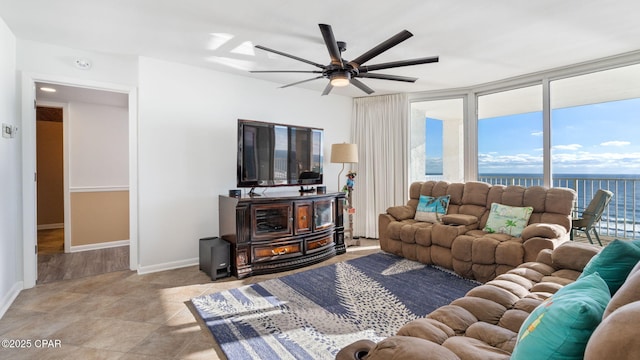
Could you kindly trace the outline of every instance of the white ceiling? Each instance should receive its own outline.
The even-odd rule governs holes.
[[[277,86],[313,77],[308,74],[250,74],[247,70],[317,70],[310,65],[252,48],[257,44],[323,64],[330,63],[317,23],[332,24],[336,39],[347,42],[348,49],[343,55],[346,60],[354,58],[404,29],[411,31],[415,36],[369,61],[367,65],[384,62],[439,55],[441,62],[379,71],[383,73],[419,77],[415,84],[381,80],[363,79],[377,94],[423,91],[465,87],[633,51],[640,49],[639,0],[606,1],[602,0],[459,0],[333,1],[314,2],[290,0],[240,0],[229,2],[206,0],[58,0],[0,0],[0,16],[18,38],[107,53],[148,56],[271,81]],[[348,96],[363,96],[364,92],[352,87],[335,89],[332,93]],[[327,82],[323,79],[297,85],[322,92]],[[281,91],[295,91],[295,86]]]

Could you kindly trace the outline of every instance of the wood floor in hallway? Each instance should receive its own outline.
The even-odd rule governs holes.
[[[41,284],[64,280],[70,280],[129,269],[129,246],[124,246],[102,249],[68,253],[64,253],[64,229],[38,230],[38,277],[37,284]]]

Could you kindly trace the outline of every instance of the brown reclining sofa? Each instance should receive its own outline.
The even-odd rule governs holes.
[[[410,198],[406,205],[389,207],[386,214],[379,214],[379,235],[380,247],[384,251],[427,264],[431,264],[452,270],[464,277],[486,282],[525,262],[534,261],[542,249],[553,249],[570,238],[571,214],[576,197],[576,192],[568,188],[554,188],[493,185],[481,182],[451,183],[443,181],[414,182],[410,187]],[[528,224],[519,237],[503,233],[490,233],[483,231],[493,203],[517,207],[533,207]],[[431,223],[414,219],[421,194],[433,197],[450,196],[447,214],[441,217],[442,223]]]
[[[620,249],[619,254],[602,259],[605,252],[596,246],[568,241],[552,251],[548,249],[541,251],[536,261],[525,263],[468,292],[465,296],[435,310],[423,318],[412,320],[399,329],[396,335],[375,343],[369,340],[360,340],[343,348],[336,356],[336,360],[414,360],[435,359],[439,360],[578,359],[592,360],[607,359],[625,360],[638,359],[640,355],[639,329],[640,314],[640,241],[617,241],[606,246]],[[591,275],[581,279],[587,283],[579,288],[575,286],[573,293],[560,296],[560,290],[568,290],[570,285],[578,285],[583,274],[591,266]],[[534,311],[544,314],[532,322],[529,316]],[[587,326],[579,322],[590,318],[591,324]],[[557,312],[551,313],[554,306],[564,306]],[[592,279],[603,283],[598,289]],[[566,307],[575,306],[573,315]],[[591,314],[594,308],[599,308],[595,314]],[[600,253],[600,260],[593,256]],[[612,258],[619,260],[612,265]],[[527,345],[526,341],[536,341]],[[598,303],[597,298],[605,299]],[[547,322],[546,329],[541,328]],[[516,355],[519,346],[521,351]]]

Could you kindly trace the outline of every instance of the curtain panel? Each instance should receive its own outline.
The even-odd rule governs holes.
[[[386,212],[387,207],[405,204],[408,198],[408,120],[408,98],[406,94],[387,95],[354,99],[352,118],[352,131],[353,143],[358,145],[359,162],[354,167],[357,173],[356,182],[352,196],[353,205],[355,210],[353,235],[368,238],[378,238],[378,214]]]

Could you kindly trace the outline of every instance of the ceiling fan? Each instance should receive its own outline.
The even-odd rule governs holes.
[[[437,56],[390,62],[372,65],[363,65],[364,63],[413,36],[411,32],[404,30],[383,42],[351,61],[347,61],[342,58],[342,54],[346,49],[346,42],[336,41],[331,26],[324,24],[318,24],[329,53],[331,61],[327,66],[289,54],[259,45],[255,45],[256,48],[277,54],[315,66],[322,70],[275,70],[249,71],[253,73],[308,73],[321,74],[312,78],[288,84],[280,88],[284,88],[323,78],[330,80],[321,95],[328,95],[333,88],[352,84],[369,95],[375,91],[356,78],[366,78],[410,82],[415,82],[418,78],[386,74],[371,73],[371,71],[436,62],[440,59]]]

